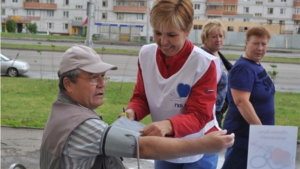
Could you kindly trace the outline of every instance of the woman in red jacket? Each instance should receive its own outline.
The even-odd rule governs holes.
[[[153,29],[153,37],[157,44],[144,45],[140,51],[138,63],[138,72],[136,85],[131,99],[126,111],[127,117],[138,121],[150,114],[153,122],[141,130],[141,134],[149,136],[165,136],[181,138],[184,137],[194,137],[203,135],[209,132],[219,130],[218,126],[214,113],[216,98],[217,82],[220,76],[220,60],[200,48],[193,45],[187,38],[193,25],[193,3],[189,0],[168,0],[162,1],[158,0],[154,2],[150,15],[150,22]],[[217,165],[218,154],[199,154],[199,155],[165,161],[155,161],[155,169],[171,168],[173,169],[182,168],[186,169],[191,168],[196,168],[215,169]]]

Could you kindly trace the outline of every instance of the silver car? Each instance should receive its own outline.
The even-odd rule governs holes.
[[[24,74],[28,71],[30,67],[28,63],[20,60],[15,60],[10,59],[2,54],[0,54],[1,58],[1,75],[8,75],[12,77],[13,77]]]

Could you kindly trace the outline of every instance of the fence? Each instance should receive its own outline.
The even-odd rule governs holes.
[[[295,34],[291,35],[291,34],[280,35],[272,34],[271,40],[270,41],[268,45],[268,47],[275,48],[287,48],[300,49],[300,36],[299,34]],[[245,44],[245,32],[227,32],[226,35],[226,37],[223,45],[236,46],[244,46]],[[201,35],[202,30],[192,30],[191,33],[188,38],[189,38],[190,41],[195,44],[202,44]]]

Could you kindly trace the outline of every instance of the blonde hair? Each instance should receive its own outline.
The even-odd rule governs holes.
[[[206,39],[207,39],[209,34],[214,30],[217,28],[221,30],[223,33],[225,39],[226,34],[225,29],[225,28],[220,20],[216,19],[209,19],[204,25],[202,29],[201,37],[202,43],[203,44],[204,44]]]
[[[192,28],[193,24],[193,20],[194,14],[193,4],[191,0],[156,0],[154,3],[150,13],[150,21],[152,28],[156,28],[160,29],[160,30],[167,25],[175,26],[176,27],[181,30],[185,32],[189,32]]]

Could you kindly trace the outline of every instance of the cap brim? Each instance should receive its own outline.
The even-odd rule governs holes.
[[[96,63],[89,65],[78,68],[80,69],[90,73],[101,73],[105,72],[109,70],[117,70],[117,67],[113,65],[107,63],[101,62],[97,62],[99,63]]]

